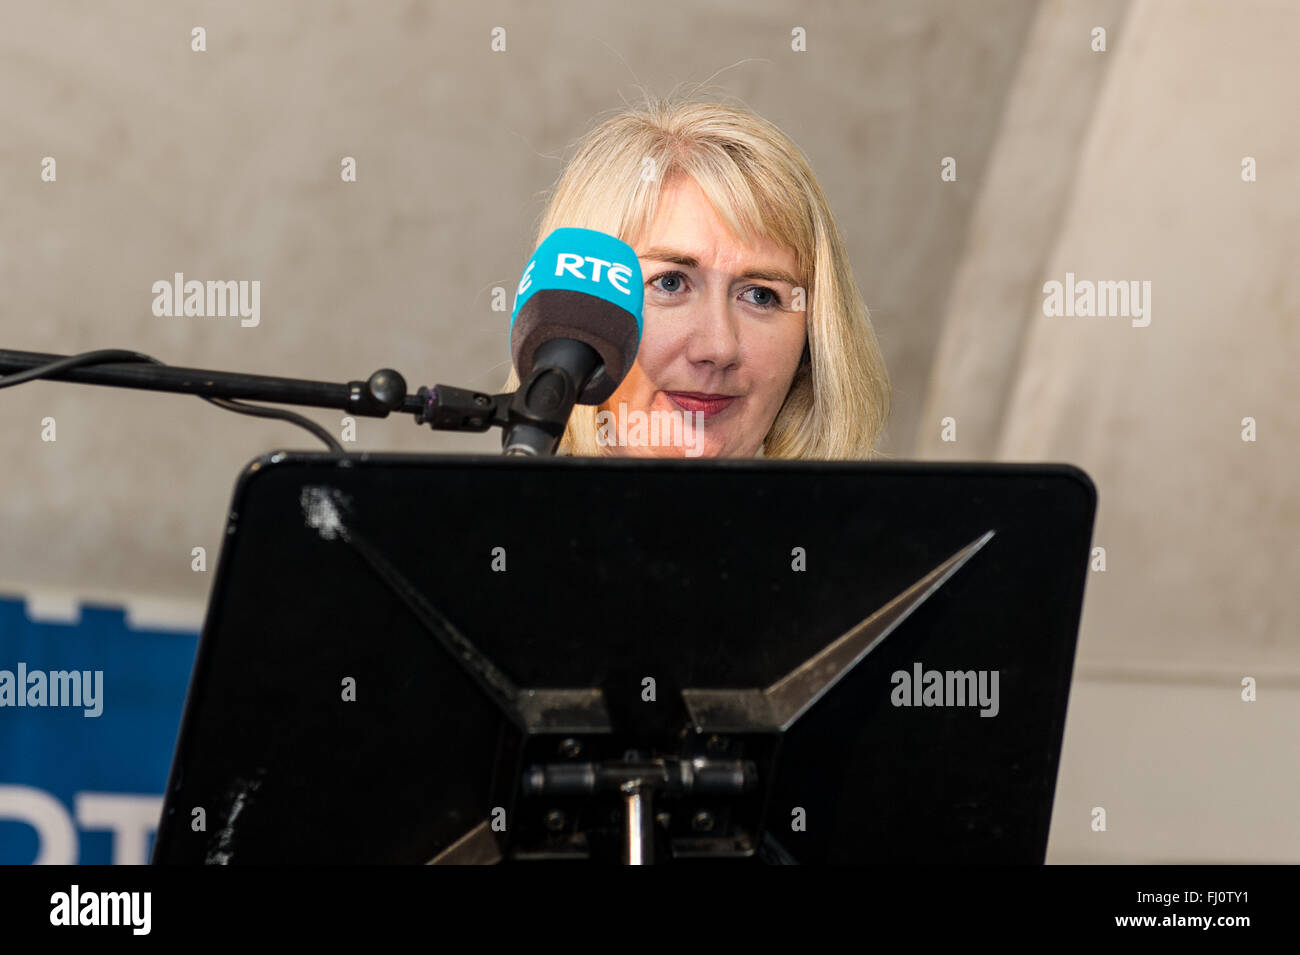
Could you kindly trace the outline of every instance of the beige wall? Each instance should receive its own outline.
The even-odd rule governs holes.
[[[1085,468],[1100,488],[1095,544],[1106,548],[1106,570],[1090,576],[1049,858],[1141,861],[1300,860],[1300,760],[1300,607],[1292,590],[1300,576],[1300,423],[1296,367],[1300,352],[1300,170],[1300,126],[1282,119],[1299,81],[1300,6],[1278,3],[1146,2],[1114,9],[1108,53],[1094,54],[1078,43],[1080,19],[1069,5],[1045,4],[1026,48],[946,309],[943,334],[917,433],[917,455],[941,459],[1066,460]],[[1042,284],[1070,271],[1079,279],[1150,281],[1150,318],[1044,316]],[[1107,809],[1108,832],[1091,831],[1094,806]],[[943,442],[939,422],[956,418],[958,441]],[[1240,700],[1245,676],[1258,682],[1257,702]],[[1242,418],[1256,418],[1258,440],[1242,441]],[[1242,181],[1242,159],[1255,158],[1258,181]],[[1084,87],[1094,91],[1086,110],[1065,111],[1063,104],[1081,105]]]
[[[665,21],[662,7],[608,9],[603,3],[41,3],[6,2],[0,41],[0,347],[63,353],[126,346],[177,364],[343,381],[391,364],[410,380],[496,390],[505,377],[507,315],[491,310],[492,288],[513,286],[564,151],[598,113],[635,96],[638,81],[658,92],[708,77],[784,128],[808,153],[843,228],[896,385],[896,408],[884,449],[901,458],[1072,461],[1090,472],[1101,490],[1096,542],[1107,547],[1107,571],[1090,576],[1049,861],[1300,861],[1299,780],[1300,616],[1291,588],[1300,575],[1296,392],[1300,127],[1286,121],[1299,80],[1300,6],[1264,0],[918,2],[818,5],[712,0]],[[217,552],[232,480],[245,461],[272,446],[315,447],[296,428],[231,415],[195,399],[37,382],[0,393],[0,592],[30,594],[42,614],[68,599],[125,600],[140,620],[198,623],[212,576],[190,572],[191,547]],[[153,317],[151,284],[178,271],[195,278],[260,279],[262,323]],[[1152,323],[1042,316],[1042,282],[1069,271],[1081,278],[1152,281]],[[359,422],[357,450],[496,451],[499,437],[433,435],[402,419]],[[357,157],[359,182],[340,182],[341,157]],[[1259,680],[1259,702],[1239,702],[1244,675]],[[208,52],[190,52],[191,27],[207,27]],[[507,53],[489,52],[490,29],[507,28]],[[40,182],[40,159],[57,158],[58,183]],[[958,159],[957,182],[939,181],[941,157]],[[58,419],[58,442],[40,442],[42,417]],[[790,52],[792,27],[807,29],[808,53]],[[1108,832],[1089,829],[1091,807],[1107,808]],[[1107,53],[1088,48],[1092,27],[1108,29]],[[1241,442],[1240,420],[1256,417],[1259,440]],[[1240,181],[1245,155],[1258,159],[1258,182]],[[958,441],[940,441],[939,419],[956,419]],[[307,412],[334,431],[339,415]]]

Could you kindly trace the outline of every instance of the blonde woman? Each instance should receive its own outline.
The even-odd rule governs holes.
[[[698,100],[650,98],[642,107],[621,109],[584,135],[556,185],[539,226],[537,243],[561,226],[594,229],[617,237],[636,250],[645,280],[644,329],[635,365],[615,392],[600,406],[576,406],[556,453],[583,456],[615,455],[870,459],[889,412],[890,386],[869,314],[853,278],[844,245],[822,191],[801,151],[774,125],[743,108]],[[679,413],[686,431],[675,445],[610,439],[628,433],[628,416]],[[520,381],[512,371],[504,390],[515,391]]]

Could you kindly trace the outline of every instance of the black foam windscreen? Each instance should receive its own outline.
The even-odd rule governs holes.
[[[511,336],[511,349],[515,367],[521,381],[532,373],[537,349],[553,339],[574,339],[590,346],[600,354],[603,364],[579,395],[578,404],[595,405],[609,398],[631,369],[639,347],[639,330],[637,320],[630,312],[599,297],[581,292],[562,289],[543,289],[535,293],[520,309],[514,321]]]

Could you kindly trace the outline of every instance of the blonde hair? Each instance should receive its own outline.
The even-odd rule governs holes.
[[[890,411],[890,383],[869,314],[852,274],[845,247],[824,195],[800,149],[773,124],[742,107],[692,99],[647,97],[642,107],[623,107],[584,135],[553,190],[537,231],[537,245],[557,227],[579,227],[603,231],[633,245],[653,222],[661,191],[680,174],[692,177],[731,231],[747,245],[762,237],[794,250],[805,293],[808,339],[789,391],[762,444],[765,457],[793,459],[848,459],[877,457],[875,446]],[[596,457],[608,451],[597,442],[596,406],[575,406],[557,453]],[[512,370],[504,390],[517,390],[520,380]]]

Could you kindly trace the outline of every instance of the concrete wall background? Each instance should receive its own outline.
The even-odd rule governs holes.
[[[491,289],[514,287],[550,182],[592,118],[638,92],[709,79],[785,129],[810,157],[844,232],[894,380],[897,406],[883,448],[900,458],[1072,461],[1093,475],[1101,494],[1097,536],[1109,563],[1089,581],[1049,861],[1299,861],[1300,612],[1289,586],[1300,577],[1296,391],[1300,131],[1287,118],[1299,78],[1300,8],[1283,0],[1160,0],[826,3],[712,1],[680,8],[608,9],[600,3],[100,3],[0,1],[0,347],[61,353],[125,346],[176,364],[342,381],[393,365],[411,381],[497,390],[505,376],[507,314],[491,311]],[[27,594],[42,614],[87,597],[126,601],[139,621],[199,624],[211,577],[190,571],[190,548],[204,545],[215,561],[233,477],[247,460],[269,448],[316,446],[294,427],[232,415],[195,399],[35,382],[0,393],[0,592]],[[188,277],[261,280],[262,323],[153,316],[151,284],[180,270]],[[1085,278],[1153,282],[1152,323],[1042,316],[1042,283],[1070,271]],[[357,450],[497,451],[499,438],[422,433],[404,418],[359,421]],[[1259,702],[1239,701],[1243,675],[1259,680]],[[357,157],[358,182],[340,182],[341,157]],[[1259,181],[1241,182],[1241,157],[1257,157]],[[941,157],[958,159],[958,181],[940,182]],[[790,52],[792,27],[807,29],[808,53]],[[190,51],[191,27],[206,27],[208,52]],[[1091,831],[1090,809],[1107,807],[1109,831]],[[1244,415],[1258,419],[1259,441],[1240,441]],[[957,419],[958,441],[940,441],[939,419]],[[57,418],[58,442],[40,441],[40,420]],[[507,53],[489,51],[494,26],[507,28]],[[40,160],[56,157],[58,182],[41,182]],[[1108,30],[1106,53],[1089,49],[1094,26]],[[305,412],[336,433],[339,415]]]

